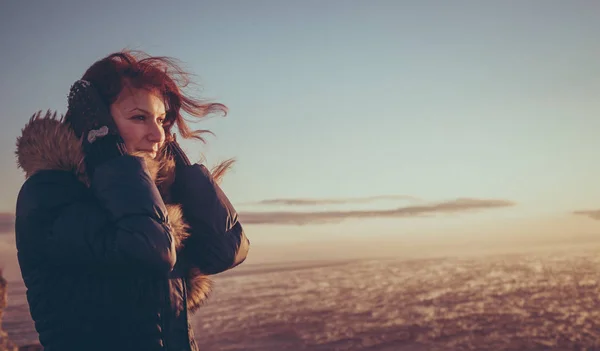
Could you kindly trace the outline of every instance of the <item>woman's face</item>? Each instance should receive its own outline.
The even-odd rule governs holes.
[[[130,87],[125,87],[115,101],[110,107],[111,114],[126,145],[128,152],[138,152],[147,153],[150,157],[155,158],[158,151],[165,141],[165,132],[163,127],[163,123],[165,119],[165,106],[160,95],[149,90]]]

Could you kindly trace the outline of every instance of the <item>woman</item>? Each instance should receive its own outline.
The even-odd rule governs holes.
[[[193,117],[203,117],[212,112],[227,111],[224,105],[200,102],[183,94],[179,87],[186,85],[186,75],[170,58],[142,56],[126,51],[110,55],[92,65],[71,89],[67,114],[59,120],[48,112],[45,116],[38,112],[25,127],[17,141],[17,159],[27,178],[19,193],[16,212],[16,234],[19,264],[26,287],[29,306],[41,344],[46,351],[69,350],[197,350],[189,317],[206,299],[211,286],[209,276],[232,268],[245,260],[249,244],[234,209],[217,184],[231,162],[224,162],[211,173],[201,164],[191,164],[170,131],[175,124],[183,138],[201,138],[202,131],[191,131],[182,117],[183,110]]]

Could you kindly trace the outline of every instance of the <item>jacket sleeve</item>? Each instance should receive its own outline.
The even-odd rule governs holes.
[[[196,267],[205,274],[216,274],[235,267],[245,260],[249,249],[249,243],[235,210],[227,197],[215,181],[207,168],[200,163],[188,166],[182,166],[177,169],[175,182],[172,189],[173,199],[182,206],[183,215],[190,228],[190,235],[179,254],[180,258],[188,264]]]
[[[26,181],[18,195],[15,228],[19,255],[32,255],[41,256],[51,265],[107,269],[111,267],[121,271],[135,269],[150,273],[167,273],[172,270],[176,260],[175,246],[166,215],[167,211],[159,192],[149,174],[144,159],[131,156],[122,156],[107,162],[98,168],[89,189],[70,172],[54,170],[44,170],[33,175]]]

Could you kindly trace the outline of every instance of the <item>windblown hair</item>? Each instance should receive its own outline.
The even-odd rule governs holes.
[[[164,128],[168,141],[171,136],[171,129],[175,124],[181,137],[187,139],[191,138],[206,142],[202,135],[206,133],[214,134],[208,130],[192,130],[188,125],[182,114],[183,111],[192,117],[200,119],[219,112],[225,116],[229,110],[225,105],[201,100],[185,94],[182,90],[192,83],[189,73],[184,71],[178,61],[173,58],[161,56],[151,56],[142,51],[123,50],[111,54],[97,61],[87,69],[81,79],[89,81],[96,88],[104,102],[109,106],[116,101],[123,89],[132,88],[146,89],[157,92],[162,95],[166,110]],[[230,159],[214,167],[215,176],[225,173],[233,163],[234,159]],[[67,111],[64,120],[69,123],[71,116],[70,111]]]

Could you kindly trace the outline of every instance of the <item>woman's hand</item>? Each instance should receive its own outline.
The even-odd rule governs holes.
[[[85,157],[86,170],[90,178],[92,178],[97,167],[109,160],[127,153],[124,141],[119,134],[118,129],[106,105],[102,100],[98,92],[88,81],[82,80],[78,80],[72,86],[68,98],[69,122],[76,135],[82,138],[82,144]]]
[[[177,168],[180,168],[182,166],[190,166],[191,162],[180,146],[176,140],[176,135],[174,132],[167,142],[166,140],[164,149],[167,154],[173,157]]]
[[[164,145],[164,152],[173,157],[176,165],[176,177],[171,189],[173,201],[181,205],[184,217],[190,228],[190,234],[180,254],[181,261],[196,267],[205,274],[216,274],[232,268],[244,261],[249,249],[249,242],[239,221],[237,213],[227,197],[217,183],[210,171],[202,164],[191,165],[190,161],[177,142],[173,134]]]

